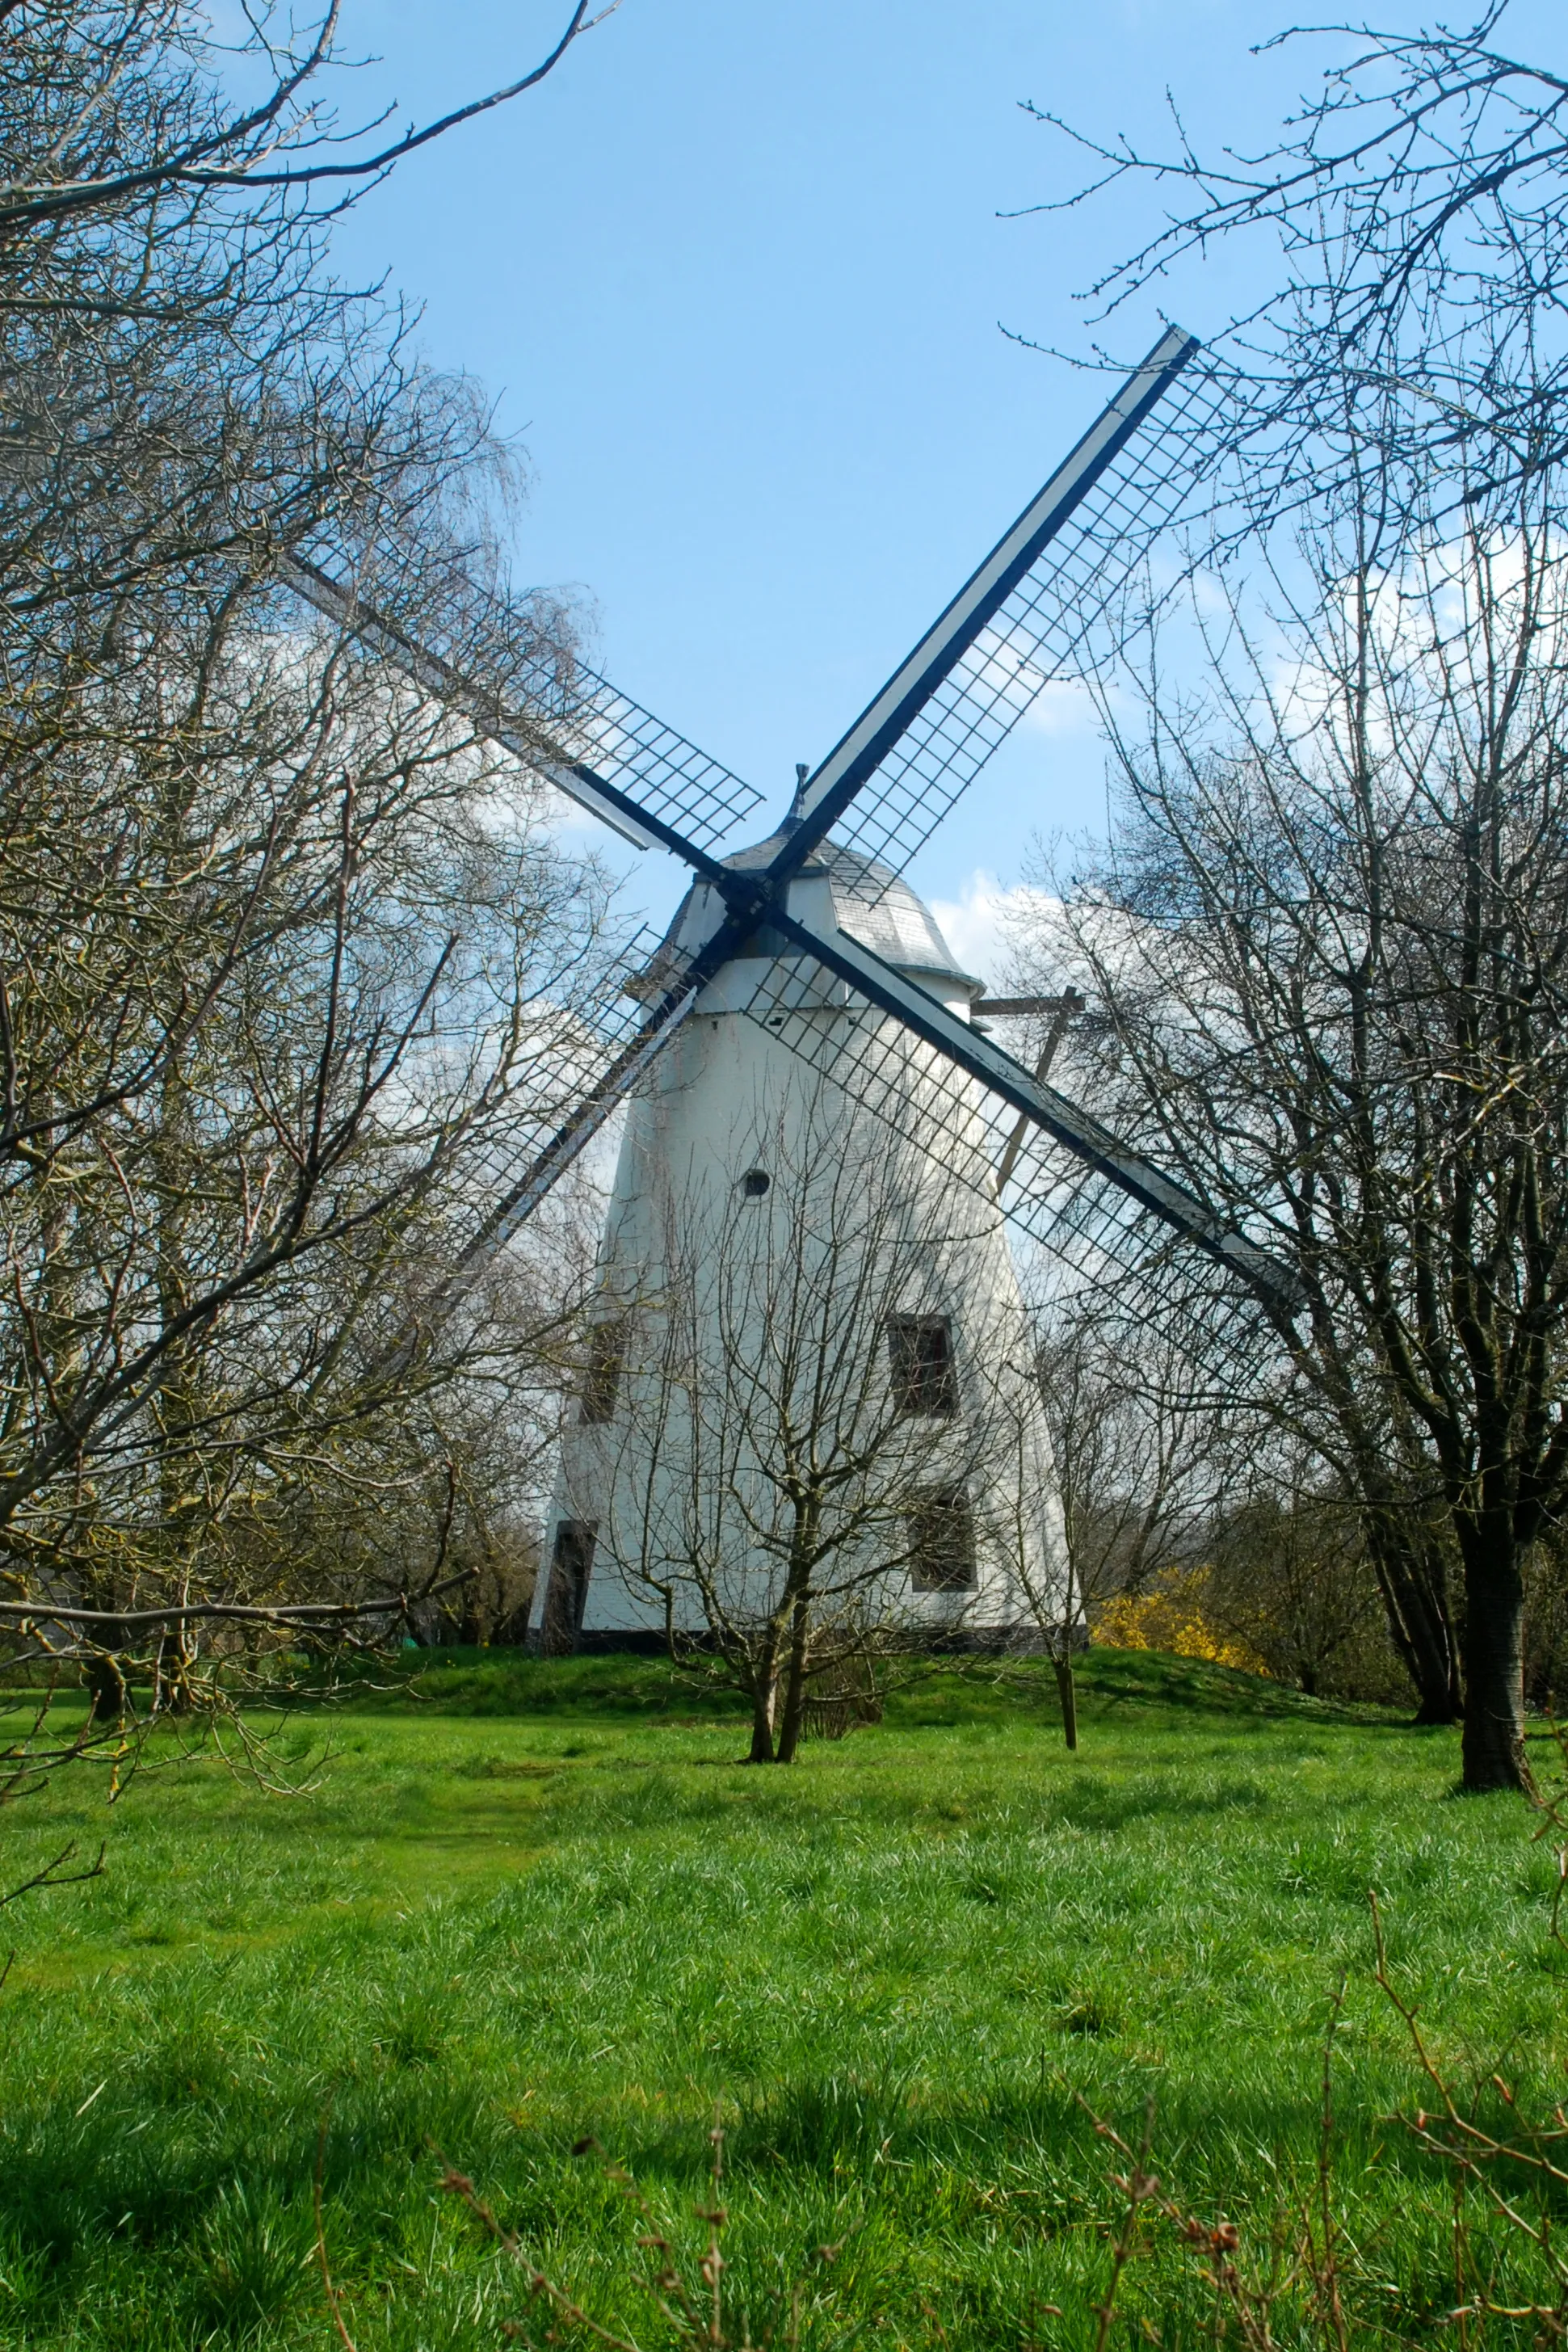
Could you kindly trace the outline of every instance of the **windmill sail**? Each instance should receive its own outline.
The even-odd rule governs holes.
[[[1099,667],[1096,631],[1157,540],[1180,517],[1202,475],[1215,422],[1228,395],[1196,361],[1197,341],[1174,326],[1155,345],[924,638],[800,791],[796,828],[778,870],[794,872],[827,834],[892,872],[902,871],[1048,683]]]
[[[419,688],[466,715],[489,737],[638,846],[665,848],[703,870],[706,851],[743,824],[764,796],[598,675],[575,662],[563,666],[541,655],[513,657],[509,649],[530,635],[525,615],[465,579],[450,581],[450,599],[465,618],[461,645],[423,615],[420,635],[361,593],[356,584],[297,556],[279,565],[280,577],[303,600],[380,650]]]
[[[790,892],[816,856],[845,868],[857,898],[878,899],[1050,679],[1094,667],[1094,631],[1200,478],[1207,438],[1228,395],[1193,364],[1197,342],[1176,327],[1166,332],[800,793],[786,827],[760,848],[722,862],[714,852],[762,797],[615,688],[546,648],[530,656],[528,616],[458,578],[450,623],[419,634],[362,595],[358,585],[296,558],[282,575],[298,594],[381,649],[422,690],[448,704],[636,844],[672,850],[697,877],[685,918],[653,959],[618,975],[619,999],[542,1067],[535,1113],[519,1123],[440,1296],[448,1309],[650,1068],[727,966],[764,957],[767,979],[722,982],[727,1009],[746,1011],[815,1065],[830,1051],[845,1088],[906,1126],[913,1108],[926,1120],[932,1150],[955,1177],[989,1183],[979,1102],[1029,1121],[1041,1143],[1023,1160],[1038,1181],[1020,1186],[1014,1211],[1026,1224],[1046,1204],[1065,1222],[1092,1190],[1193,1243],[1246,1284],[1276,1319],[1296,1310],[1292,1278],[1264,1251],[1228,1228],[1202,1202],[849,933],[803,921]],[[849,1030],[820,1021],[822,976],[862,1008]],[[640,1022],[623,1008],[628,996],[652,1005]]]
[[[595,1021],[580,1031],[576,1047],[580,1060],[572,1083],[554,1093],[559,1127],[533,1129],[531,1155],[516,1161],[506,1187],[496,1192],[470,1241],[460,1249],[453,1271],[453,1297],[535,1211],[564,1172],[645,1077],[653,1063],[698,1003],[704,987],[734,951],[737,928],[727,924],[695,957],[674,957],[646,931],[639,933],[629,952],[619,958]],[[626,1010],[626,1000],[648,998],[650,972],[655,975],[653,1010],[639,1020]]]
[[[976,1085],[1063,1145],[1077,1160],[1241,1278],[1276,1311],[1294,1312],[1300,1298],[1293,1278],[1271,1256],[1224,1224],[1205,1204],[1135,1151],[1130,1150],[1090,1115],[1034,1076],[994,1042],[841,928],[830,937],[781,911],[770,919],[783,939],[801,955],[841,981]],[[932,1147],[959,1174],[982,1188],[990,1171],[988,1158],[969,1168],[948,1158],[939,1119],[933,1124]],[[749,1009],[792,1044],[789,1024],[778,1022],[781,998],[772,990],[766,1003]],[[888,1115],[906,1124],[907,1113],[902,1098]]]

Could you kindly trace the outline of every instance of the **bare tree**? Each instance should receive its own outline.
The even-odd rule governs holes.
[[[1192,552],[1265,557],[1286,619],[1283,666],[1324,664],[1337,680],[1341,802],[1310,808],[1315,783],[1275,808],[1277,778],[1301,761],[1302,733],[1279,714],[1237,725],[1231,751],[1206,767],[1197,816],[1168,815],[1167,876],[1215,857],[1240,898],[1231,950],[1285,957],[1298,1000],[1274,1003],[1250,967],[1227,976],[1263,1024],[1239,1020],[1229,1051],[1297,1052],[1300,1121],[1284,1112],[1283,1069],[1268,1085],[1281,1167],[1343,1120],[1345,1160],[1316,1165],[1306,1227],[1355,1212],[1366,1278],[1330,1381],[1319,1310],[1312,1373],[1274,1401],[1354,1495],[1392,1633],[1432,1722],[1467,1709],[1467,1779],[1475,1786],[1522,1773],[1514,1702],[1476,1694],[1513,1683],[1519,1563],[1555,1490],[1555,1237],[1531,1225],[1540,1148],[1551,1162],[1552,1054],[1555,878],[1548,679],[1558,666],[1553,552],[1568,437],[1568,216],[1563,75],[1501,46],[1508,0],[1490,0],[1469,27],[1292,26],[1278,41],[1327,43],[1327,70],[1280,131],[1206,154],[1180,124],[1164,153],[1062,130],[1093,168],[1068,206],[1140,183],[1160,200],[1150,235],[1092,289],[1104,318],[1181,262],[1237,243],[1264,277],[1261,299],[1207,339],[1207,366],[1232,395],[1209,449],[1212,500]],[[1298,957],[1257,908],[1288,897],[1278,878],[1362,859],[1355,881],[1301,886],[1318,943]],[[1233,584],[1236,667],[1281,680],[1274,622]],[[1179,769],[1203,734],[1167,658],[1159,687],[1165,756]],[[1323,1011],[1317,970],[1360,1036],[1352,1070],[1307,1050]],[[1391,1194],[1381,1170],[1394,1163],[1394,1101],[1407,1123],[1408,1159]],[[1398,820],[1380,795],[1390,772],[1402,772],[1411,817]],[[1419,1184],[1428,1222],[1410,1256],[1380,1225],[1414,1232]],[[1236,1089],[1227,1095],[1245,1155],[1258,1140]],[[1485,1519],[1487,1558],[1511,1561],[1494,1591],[1473,1531]],[[1523,606],[1494,593],[1516,563],[1525,577]],[[1398,664],[1429,628],[1406,694]],[[1333,607],[1333,646],[1303,650]],[[1469,611],[1450,645],[1446,595]],[[1519,1119],[1518,1151],[1500,1148],[1509,1118]],[[1391,627],[1392,608],[1408,596],[1408,630]],[[1454,547],[1464,551],[1447,591],[1439,582]],[[1242,808],[1265,767],[1274,779]]]
[[[339,122],[322,87],[341,60],[342,7],[332,0],[307,30],[276,6],[249,9],[230,40],[219,36],[208,13],[182,0],[85,7],[69,0],[8,0],[1,15],[8,68],[1,80],[0,120],[34,125],[47,118],[53,134],[41,148],[26,140],[0,185],[0,247],[61,224],[119,215],[162,197],[287,190],[293,196],[322,190],[333,203],[387,174],[406,155],[539,85],[581,36],[615,11],[620,0],[590,13],[591,0],[570,6],[559,37],[539,60],[515,79],[432,120],[385,136],[386,116],[348,131]],[[130,110],[138,110],[140,135],[128,152],[123,128]],[[224,88],[225,80],[250,85],[251,94],[236,102]],[[159,104],[141,110],[149,83],[157,88]]]
[[[229,655],[209,639],[199,693],[210,717],[232,687],[246,737],[243,758],[205,761],[182,814],[180,865],[149,856],[150,824],[131,858],[69,929],[49,919],[103,837],[80,828],[31,900],[17,887],[5,914],[13,1097],[20,1128],[0,1206],[6,1282],[0,1510],[10,1591],[0,1612],[40,1639],[40,1602],[98,1611],[99,1700],[119,1714],[120,1653],[142,1649],[154,1612],[170,1638],[223,1605],[359,1598],[379,1546],[353,1527],[368,1508],[403,1524],[400,1496],[439,1490],[456,1422],[474,1422],[482,1391],[519,1395],[563,1362],[576,1303],[570,1266],[517,1264],[453,1307],[450,1274],[483,1223],[489,1195],[570,1103],[591,1032],[584,1024],[601,963],[605,888],[550,833],[539,795],[335,645],[271,647],[249,635]],[[136,768],[100,775],[99,807],[117,832],[139,811]],[[214,942],[196,1021],[183,1012],[204,937]],[[171,660],[159,675],[160,709],[172,716],[177,674]],[[157,758],[144,806],[158,814],[164,782]],[[417,1553],[382,1589],[420,1581]],[[150,920],[136,927],[133,897],[147,876]],[[335,1524],[351,1531],[337,1555],[322,1538]],[[93,1084],[113,1055],[118,1082]]]
[[[481,562],[492,551],[486,504],[452,496],[500,457],[473,388],[435,378],[413,357],[400,310],[343,285],[325,265],[330,217],[290,175],[303,147],[324,170],[355,173],[313,83],[337,40],[337,8],[299,45],[276,11],[247,12],[237,52],[218,41],[204,12],[176,0],[84,9],[63,0],[12,0],[0,48],[0,599],[11,690],[89,675],[129,597],[272,576],[281,555],[326,547],[344,560],[381,551],[379,588],[393,595],[406,569],[412,602],[428,623],[431,560]],[[252,85],[271,72],[271,94],[236,110],[221,89],[224,70]],[[236,188],[225,173],[260,174]],[[47,715],[27,708],[30,730]]]
[[[1068,1748],[1078,1746],[1073,1657],[1099,1607],[1114,1593],[1140,1591],[1152,1574],[1195,1556],[1223,1483],[1222,1416],[1214,1410],[1199,1369],[1168,1335],[1119,1317],[1110,1300],[1092,1293],[1060,1301],[1045,1318],[1035,1358],[1061,1498],[1070,1586],[1065,1608],[1057,1596],[1024,1589],[1056,1674]]]
[[[695,1641],[747,1690],[753,1706],[752,1761],[790,1761],[797,1751],[811,1679],[922,1636],[945,1641],[1003,1636],[1025,1612],[998,1492],[1024,1479],[1025,1560],[1040,1591],[1061,1562],[1043,1433],[1022,1315],[994,1207],[946,1183],[915,1141],[850,1110],[830,1080],[814,1087],[803,1072],[776,1116],[763,1104],[740,1160],[768,1171],[763,1192],[721,1178],[660,1201],[657,1261],[636,1270],[611,1264],[606,1310],[622,1349],[613,1419],[596,1405],[568,1441],[566,1489],[577,1516],[598,1523],[598,1570],[653,1603],[677,1656]]]
[[[1299,1274],[1304,1316],[1277,1318],[1278,1354],[1253,1391],[1259,1404],[1302,1431],[1356,1498],[1396,1641],[1434,1715],[1451,1680],[1440,1577],[1450,1551],[1461,1581],[1465,1783],[1476,1789],[1524,1782],[1520,1647],[1525,1558],[1562,1507],[1568,1456],[1563,1338],[1568,1293],[1567,842],[1563,794],[1564,570],[1552,473],[1476,499],[1468,529],[1450,536],[1446,510],[1414,509],[1374,461],[1363,498],[1298,542],[1294,571],[1274,570],[1271,614],[1232,596],[1198,599],[1204,684],[1177,694],[1157,664],[1144,675],[1148,728],[1113,714],[1124,814],[1113,852],[1063,919],[1077,965],[1117,1018],[1091,1084],[1226,1213],[1248,1221]],[[1186,1343],[1212,1354],[1215,1333],[1192,1311]]]
[[[192,10],[9,8],[1,75],[7,184],[20,209],[0,239],[0,607],[5,723],[0,891],[0,1609],[20,1662],[87,1664],[98,1738],[116,1738],[139,1676],[157,1708],[217,1699],[219,1659],[196,1671],[200,1632],[375,1633],[448,1566],[478,1507],[475,1437],[500,1397],[546,1400],[571,1326],[580,1261],[513,1251],[457,1297],[452,1270],[468,1262],[497,1190],[580,1090],[611,940],[605,876],[560,845],[548,793],[465,717],[425,705],[367,640],[301,614],[287,567],[328,551],[379,604],[483,671],[519,720],[547,737],[575,695],[570,627],[548,599],[490,596],[511,467],[471,386],[431,376],[410,360],[400,319],[346,291],[325,268],[322,220],[262,163],[282,123],[225,114]],[[44,1727],[12,1754],[17,1770],[80,1750]],[[254,194],[220,184],[249,159]],[[504,1417],[520,1438],[533,1402]]]
[[[1216,453],[1214,533],[1223,541],[1355,490],[1370,443],[1406,489],[1445,473],[1458,499],[1479,481],[1514,488],[1568,454],[1568,140],[1563,136],[1568,76],[1500,46],[1509,0],[1490,0],[1469,27],[1380,28],[1355,21],[1286,28],[1265,47],[1314,42],[1328,60],[1283,127],[1207,153],[1191,140],[1173,99],[1172,139],[1164,152],[1096,136],[1035,109],[1091,165],[1091,179],[1040,210],[1056,212],[1145,188],[1156,205],[1150,235],[1087,290],[1101,320],[1221,244],[1233,246],[1267,290],[1218,332],[1206,321],[1208,362],[1235,391],[1228,438]]]

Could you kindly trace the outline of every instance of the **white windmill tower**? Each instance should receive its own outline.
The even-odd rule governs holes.
[[[810,1205],[834,1171],[876,1161],[893,1220],[834,1267],[899,1261],[876,1288],[881,1396],[930,1453],[934,1490],[951,1497],[981,1368],[1016,1441],[1000,1496],[1012,1539],[987,1546],[978,1496],[938,1518],[936,1572],[923,1574],[917,1539],[892,1570],[910,1614],[999,1634],[1020,1615],[1019,1580],[1049,1589],[1059,1539],[1047,1448],[1031,1382],[993,1375],[998,1355],[1017,1364],[1018,1294],[985,1142],[985,1110],[1001,1106],[1240,1277],[1276,1318],[1295,1309],[1291,1279],[1270,1258],[1002,1049],[970,1017],[978,995],[900,871],[1043,687],[1081,661],[1093,625],[1183,501],[1218,396],[1192,362],[1198,344],[1174,327],[1163,337],[829,757],[800,782],[789,815],[767,841],[727,857],[716,854],[760,797],[600,680],[554,732],[507,713],[504,690],[413,639],[354,588],[300,561],[288,573],[298,593],[381,644],[420,687],[449,701],[637,845],[674,851],[695,877],[674,927],[627,990],[649,1008],[633,1035],[605,1054],[562,1125],[493,1204],[451,1272],[454,1299],[622,1101],[632,1097],[605,1242],[603,1311],[550,1519],[543,1622],[551,1646],[649,1633],[664,1622],[630,1523],[663,1507],[643,1429],[664,1410],[652,1356],[627,1350],[628,1329],[671,1324],[671,1233],[706,1219],[744,1266],[800,1265],[824,1246]],[[757,1542],[752,1462],[698,1483],[709,1515],[731,1510],[737,1547]],[[735,1360],[735,1331],[726,1342],[696,1339],[685,1385],[700,1394]],[[749,1307],[730,1318],[742,1339],[766,1288],[746,1273]],[[711,1334],[722,1320],[710,1293],[686,1280]]]
[[[816,1605],[854,1610],[860,1621],[988,1640],[1063,1611],[1061,1518],[1018,1283],[995,1191],[985,1180],[983,1122],[959,1109],[953,1151],[934,1155],[928,1130],[955,1124],[950,1066],[765,924],[725,963],[639,1091],[623,1133],[607,1227],[590,1368],[564,1446],[549,1533],[550,1576],[541,1629],[546,1647],[648,1645],[778,1608],[800,1516],[815,1508]],[[927,908],[887,867],[821,842],[790,879],[784,907],[819,936],[862,945],[949,1019],[967,1025],[981,983],[961,971]],[[712,913],[700,883],[676,916],[663,958],[692,954]],[[731,870],[764,871],[789,840],[789,821],[777,836],[725,862]],[[845,1077],[880,1061],[890,1102],[873,1105]],[[964,1155],[980,1182],[954,1181]]]

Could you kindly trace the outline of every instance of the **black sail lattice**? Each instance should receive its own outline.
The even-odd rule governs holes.
[[[1190,1297],[1196,1283],[1207,1288],[1217,1344],[1223,1329],[1239,1349],[1260,1345],[1268,1330],[1244,1285],[1065,1143],[1031,1123],[1020,1143],[1014,1107],[808,956],[777,960],[760,977],[744,1013],[787,1048],[816,1076],[929,1160],[935,1187],[958,1186],[1004,1216],[1037,1271],[1032,1288],[1060,1299],[1081,1291],[1134,1287],[1155,1319],[1166,1298]],[[1040,1041],[1026,1020],[1008,1024],[1021,1063],[1031,1061]]]
[[[567,761],[582,763],[597,777],[618,787],[701,849],[713,850],[735,833],[760,805],[765,796],[601,677],[580,665],[571,710],[550,733]]]
[[[1236,394],[1199,360],[1179,375],[883,759],[831,836],[897,874],[904,868],[1047,686],[1066,679],[1088,681],[1107,672],[1134,596],[1138,618],[1182,576],[1182,560],[1171,543],[1184,520],[1195,515]],[[1156,588],[1144,576],[1159,557],[1167,562],[1168,578]],[[873,877],[862,881],[856,894],[874,897],[887,883]]]
[[[570,786],[572,772],[613,788],[700,851],[710,849],[737,830],[760,805],[764,795],[580,661],[563,629],[528,602],[486,588],[459,563],[426,563],[415,572],[404,560],[360,558],[350,572],[324,550],[286,564],[282,576],[296,591],[369,643],[377,644],[418,688],[465,714],[528,764]]]

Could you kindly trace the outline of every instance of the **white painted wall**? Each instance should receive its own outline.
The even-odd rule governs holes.
[[[1019,1292],[1001,1214],[981,1183],[982,1122],[950,1065],[823,974],[789,961],[752,955],[724,969],[655,1066],[623,1136],[602,1252],[605,1314],[629,1316],[630,1340],[612,1422],[569,1429],[546,1543],[549,1561],[562,1518],[595,1524],[598,1537],[582,1623],[589,1633],[661,1630],[665,1607],[647,1571],[699,1525],[730,1606],[765,1608],[778,1569],[756,1540],[756,1517],[774,1507],[748,1434],[719,1441],[735,1356],[763,1345],[762,1301],[776,1314],[782,1286],[825,1310],[803,1352],[820,1339],[822,1376],[844,1419],[886,1413],[891,1384],[883,1312],[945,1314],[952,1329],[959,1410],[953,1421],[904,1420],[879,1461],[893,1487],[962,1479],[976,1509],[977,1583],[968,1594],[914,1592],[906,1569],[883,1572],[891,1528],[847,1548],[829,1578],[883,1620],[989,1632],[1059,1614],[1065,1584],[1061,1516]],[[821,929],[837,921],[966,1015],[977,986],[957,971],[928,914],[905,889],[868,908],[810,866],[791,888],[791,909]],[[668,1382],[672,1316],[689,1333],[696,1405]],[[675,1579],[676,1622],[699,1631],[704,1604],[692,1581]],[[751,1203],[736,1188],[753,1167],[770,1175],[768,1195]],[[896,1128],[866,1104],[879,1085],[897,1107]]]

